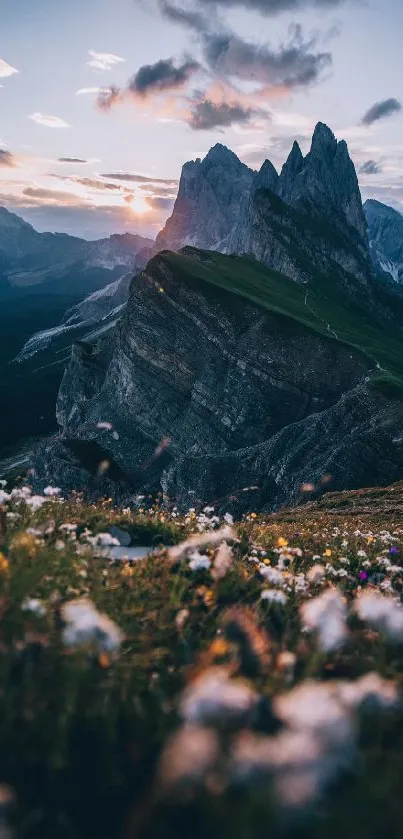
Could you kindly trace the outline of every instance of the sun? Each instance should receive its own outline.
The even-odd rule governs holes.
[[[140,215],[145,214],[151,211],[151,208],[144,197],[141,194],[137,193],[130,199],[129,206],[135,214]]]

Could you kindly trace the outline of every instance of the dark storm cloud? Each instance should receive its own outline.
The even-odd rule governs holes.
[[[217,104],[208,99],[205,99],[194,104],[189,122],[190,127],[195,130],[208,130],[221,127],[226,127],[230,126],[234,123],[248,123],[252,117],[263,113],[250,108],[245,108],[241,104],[223,103]]]
[[[10,152],[8,150],[0,149],[0,167],[14,168],[16,165],[16,161],[14,155]]]
[[[160,0],[160,9],[165,17],[172,22],[180,24],[199,32],[207,31],[208,27],[208,19],[195,10],[191,10],[172,5],[168,0]]]
[[[88,162],[87,160],[71,157],[73,158],[67,157],[62,157],[58,159],[58,162],[62,163],[71,164],[87,164]]]
[[[374,104],[365,114],[362,119],[362,123],[367,126],[369,126],[382,119],[389,117],[398,112],[401,111],[402,107],[401,103],[395,98],[389,98]]]
[[[284,12],[297,11],[309,8],[316,8],[326,10],[332,10],[344,4],[347,0],[197,0],[197,7],[202,9],[208,12],[212,10],[223,9],[231,9],[235,7],[240,7],[252,11],[257,11],[266,16],[273,16]],[[170,2],[161,2],[162,10],[166,16],[175,21],[191,25],[192,18],[194,16],[197,24],[197,19],[203,22],[203,16],[198,12],[194,12],[193,9],[173,7]],[[182,20],[179,18],[183,15]]]
[[[128,83],[127,88],[131,93],[144,97],[150,94],[155,93],[178,89],[184,85],[199,68],[199,64],[193,60],[187,60],[176,68],[172,58],[168,59],[162,59],[151,65],[145,65],[141,67]]]
[[[204,34],[203,39],[204,57],[211,70],[222,75],[258,82],[264,85],[290,87],[305,86],[316,81],[324,69],[330,65],[332,60],[331,53],[316,51],[316,41],[314,37],[304,40],[300,25],[293,25],[289,31],[288,41],[275,50],[268,45],[257,45],[243,39],[235,34]]]
[[[359,174],[370,174],[368,175],[378,174],[382,171],[382,167],[376,161],[372,160],[368,160],[361,165],[359,169]]]
[[[115,172],[111,173],[101,174],[101,177],[110,180],[121,180],[134,183],[147,184],[160,184],[169,186],[178,184],[178,181],[174,179],[167,179],[155,178],[139,174],[120,172]]]

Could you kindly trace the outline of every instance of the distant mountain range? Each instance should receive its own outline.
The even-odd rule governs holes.
[[[33,459],[37,486],[53,480],[66,491],[74,488],[127,501],[137,492],[159,492],[183,508],[210,502],[238,513],[248,509],[271,509],[300,500],[303,482],[320,492],[325,474],[328,487],[351,488],[403,478],[403,360],[403,290],[381,265],[389,245],[378,237],[375,259],[372,231],[370,244],[356,173],[345,143],[337,141],[327,125],[317,124],[309,154],[304,158],[296,142],[279,175],[269,161],[255,174],[222,145],[215,146],[204,159],[185,164],[173,213],[155,243],[147,252],[151,260],[130,285],[128,302],[119,313],[119,323],[77,341],[64,375],[57,402],[58,435],[37,448]]]
[[[20,296],[26,293],[37,294],[69,295],[82,297],[102,287],[128,270],[135,271],[137,254],[143,249],[150,247],[154,244],[152,240],[132,234],[114,235],[106,239],[89,241],[65,234],[51,233],[38,233],[32,226],[16,215],[0,206],[0,299]]]
[[[124,275],[132,276],[143,265],[138,254],[154,245],[152,240],[131,234],[115,235],[107,239],[92,242],[63,234],[40,233],[16,215],[0,207],[0,399],[2,407],[0,414],[0,451],[14,445],[24,438],[45,434],[56,429],[55,403],[65,365],[69,358],[73,341],[96,321],[95,310],[101,320],[109,304],[115,305],[115,283],[125,292],[116,290],[116,300],[127,298],[129,282],[123,279]],[[86,315],[83,309],[71,310],[89,295],[90,299]],[[32,337],[27,353],[21,349]]]

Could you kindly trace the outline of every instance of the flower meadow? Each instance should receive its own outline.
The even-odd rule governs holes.
[[[35,496],[28,487],[9,488],[4,482],[0,492],[0,836],[33,839],[111,839],[266,839],[331,839],[401,835],[403,819],[401,785],[403,778],[403,549],[402,488],[325,496],[319,503],[273,515],[248,514],[239,521],[210,507],[181,514],[174,508],[166,511],[153,499],[137,497],[130,508],[116,509],[108,499],[91,506],[78,496],[66,499],[52,486]]]

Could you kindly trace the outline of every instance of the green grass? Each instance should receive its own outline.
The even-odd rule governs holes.
[[[364,353],[380,366],[380,370],[373,379],[372,387],[393,398],[403,399],[403,347],[400,341],[387,333],[387,328],[378,324],[371,314],[358,304],[354,305],[349,299],[344,307],[340,302],[340,290],[333,289],[331,283],[320,276],[315,284],[300,285],[278,272],[267,268],[250,257],[234,257],[211,252],[201,252],[202,262],[186,255],[167,252],[161,256],[176,272],[197,282],[206,283],[240,296],[266,310],[287,318],[330,339],[335,339]]]
[[[286,607],[271,606],[259,597],[266,585],[249,558],[253,550],[265,550],[268,563],[277,564],[279,539],[303,551],[290,568],[293,574],[306,573],[319,555],[336,570],[346,568],[341,557],[348,557],[348,576],[335,581],[329,570],[326,585],[337,584],[350,602],[361,584],[359,550],[364,550],[375,572],[380,554],[392,544],[398,547],[394,563],[403,563],[403,543],[401,527],[402,485],[391,489],[327,496],[317,505],[266,518],[250,513],[238,526],[232,566],[224,579],[214,580],[209,571],[191,571],[186,560],[174,566],[167,560],[166,547],[198,530],[196,515],[176,519],[156,507],[136,513],[112,509],[107,502],[88,506],[77,501],[49,503],[33,514],[20,502],[9,502],[0,519],[0,782],[12,788],[17,798],[16,839],[217,839],[341,839],[378,839],[383,831],[392,839],[400,839],[403,809],[400,786],[403,768],[403,712],[365,715],[360,719],[358,753],[349,768],[315,805],[298,818],[279,812],[268,782],[225,789],[217,779],[191,793],[186,787],[167,797],[159,787],[158,765],[169,738],[179,727],[178,709],[183,691],[197,671],[221,664],[262,696],[262,706],[253,723],[254,732],[266,737],[272,730],[271,698],[305,680],[353,679],[373,670],[401,685],[403,681],[402,647],[388,646],[380,636],[352,623],[350,643],[336,654],[321,653],[314,637],[301,634],[298,606],[307,595],[290,591]],[[64,602],[85,596],[120,626],[126,635],[119,656],[104,657],[91,648],[70,649],[63,646],[61,612]],[[133,543],[161,547],[155,556],[134,564],[109,562],[86,542],[86,527],[95,533],[108,531],[112,524],[129,531]],[[222,635],[228,608],[241,606],[248,627],[247,638]],[[277,662],[284,650],[296,653],[296,667],[290,684]],[[21,610],[26,598],[39,598],[46,612],[41,616]],[[223,768],[233,732],[224,736],[220,764]],[[74,540],[60,528],[66,523],[76,524]],[[402,591],[402,577],[394,577],[394,595]],[[176,621],[184,608],[188,614],[182,628]],[[269,657],[263,652],[268,639]]]

